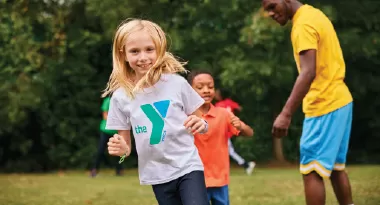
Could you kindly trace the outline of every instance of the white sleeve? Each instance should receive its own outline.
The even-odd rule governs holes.
[[[106,129],[113,130],[131,130],[131,126],[130,119],[127,113],[122,109],[121,104],[118,100],[117,96],[113,95],[115,96],[112,96],[110,101],[110,105],[107,118]]]
[[[195,112],[198,108],[204,104],[204,100],[201,97],[190,85],[186,80],[184,80],[182,81],[181,92],[181,96],[184,110],[187,115],[190,115]]]

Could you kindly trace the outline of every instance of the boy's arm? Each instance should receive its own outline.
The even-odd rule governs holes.
[[[243,122],[241,120],[241,124],[240,135],[243,136],[252,137],[254,135],[254,131],[251,127],[247,125]]]
[[[230,120],[231,124],[235,129],[239,130],[239,131],[238,135],[242,136],[246,136],[249,137],[253,136],[254,132],[252,128],[251,127],[247,125],[236,116],[232,113],[230,111]],[[231,131],[231,128],[230,129]]]

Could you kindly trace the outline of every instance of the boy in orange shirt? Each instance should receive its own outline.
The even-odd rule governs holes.
[[[205,102],[200,109],[203,113],[203,117],[208,123],[209,128],[207,132],[203,134],[195,134],[195,144],[204,165],[204,172],[208,197],[212,205],[229,205],[229,197],[228,190],[230,165],[229,161],[228,140],[228,134],[229,132],[236,136],[242,135],[245,136],[253,136],[253,129],[244,123],[232,113],[223,108],[215,107],[211,103],[215,96],[214,79],[210,73],[198,71],[199,72],[192,72],[188,77],[188,81],[197,93],[203,98]]]

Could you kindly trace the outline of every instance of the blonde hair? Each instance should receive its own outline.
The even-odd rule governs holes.
[[[167,52],[167,40],[164,31],[157,24],[147,20],[135,19],[127,19],[119,25],[119,26],[114,37],[112,52],[113,64],[113,69],[106,87],[107,88],[103,91],[102,98],[112,93],[121,86],[129,97],[134,98],[135,92],[144,88],[153,86],[160,78],[163,73],[170,73],[187,72],[183,66],[187,63],[183,62],[179,62],[170,52]],[[157,54],[157,59],[153,66],[148,70],[144,77],[134,84],[135,72],[125,60],[125,45],[129,36],[133,33],[142,30],[148,32],[152,39],[155,45]]]

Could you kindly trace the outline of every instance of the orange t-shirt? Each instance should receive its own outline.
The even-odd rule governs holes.
[[[206,187],[221,187],[229,184],[229,175],[230,167],[228,147],[228,133],[230,132],[236,136],[241,132],[239,131],[231,124],[230,119],[230,113],[226,109],[218,107],[211,106],[211,107],[207,114],[204,114],[203,117],[208,123],[208,132],[204,134],[195,134],[195,143],[204,166],[204,172],[206,184]]]

